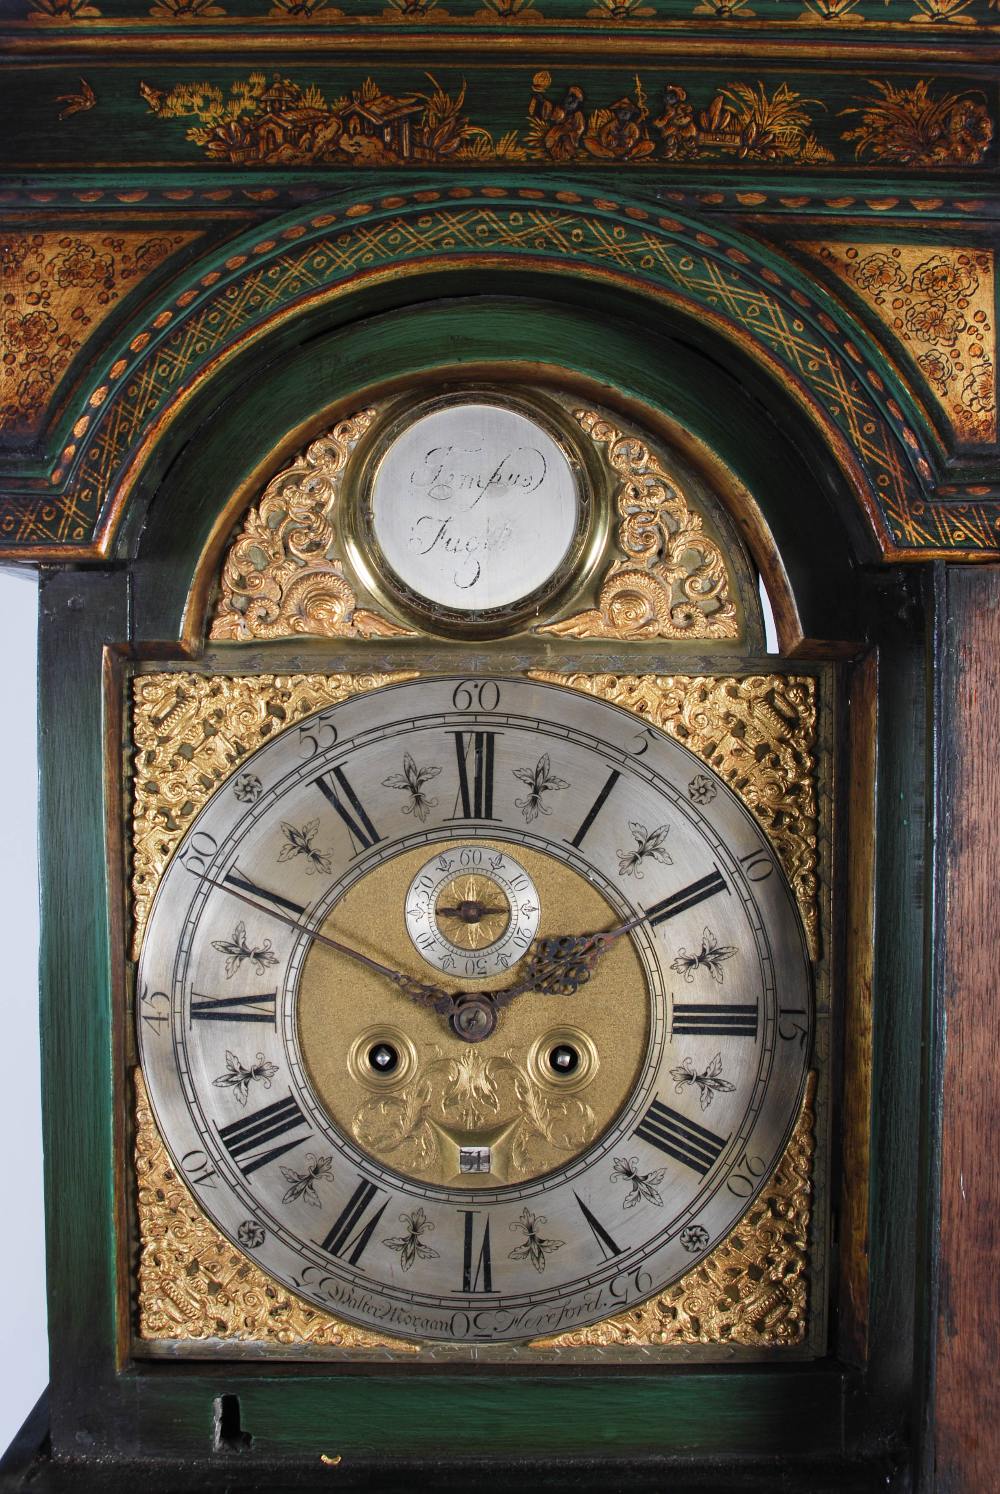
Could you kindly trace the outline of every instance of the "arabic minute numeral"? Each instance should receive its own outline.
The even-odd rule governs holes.
[[[639,757],[644,756],[648,751],[651,742],[655,741],[656,737],[656,733],[652,727],[647,726],[634,734],[633,740],[636,740],[642,744],[631,749],[631,755]]]
[[[808,1033],[807,1022],[807,1014],[804,1008],[780,1008],[778,1025],[777,1029],[779,1038],[787,1042],[797,1041],[800,1047],[804,1047]]]
[[[182,1155],[180,1160],[182,1169],[188,1182],[194,1186],[214,1189],[216,1185],[215,1180],[218,1176],[207,1154],[202,1149],[192,1149]]]
[[[622,1253],[622,1247],[618,1246],[609,1232],[578,1195],[574,1191],[574,1196],[578,1205],[605,1260],[609,1260]]]
[[[621,774],[618,770],[612,770],[581,823],[575,835],[567,840],[575,849],[579,849],[584,839],[594,823],[615,786]]]
[[[162,991],[150,991],[145,986],[139,996],[141,1021],[158,1036],[162,1033],[163,1025],[169,1022],[170,996]],[[166,1011],[157,1010],[157,1005],[162,1002],[166,1004]],[[147,1007],[151,1010],[142,1010]]]
[[[389,1198],[387,1193],[381,1203],[365,1216],[383,1190],[360,1176],[359,1183],[347,1203],[321,1243],[321,1247],[330,1254],[345,1259],[353,1266],[357,1267],[388,1204]]]
[[[192,874],[200,876],[205,873],[218,851],[218,841],[206,831],[195,831],[189,842],[178,855],[178,859]]]
[[[759,1180],[764,1176],[766,1169],[765,1159],[755,1155],[751,1155],[745,1150],[727,1181],[727,1188],[734,1196],[745,1199],[750,1197],[758,1185]]]
[[[286,1098],[274,1102],[248,1115],[217,1128],[221,1140],[246,1177],[296,1147],[311,1134],[308,1121],[290,1093]],[[305,1134],[282,1142],[274,1147],[269,1144],[302,1128],[306,1128]]]
[[[703,1176],[714,1166],[728,1138],[721,1137],[658,1100],[654,1099],[634,1134]]]
[[[462,1291],[466,1293],[492,1292],[492,1267],[490,1241],[490,1219],[487,1213],[483,1225],[478,1253],[476,1247],[477,1220],[481,1217],[479,1210],[464,1210],[463,1255]]]
[[[336,812],[347,829],[355,848],[354,855],[370,848],[383,839],[373,824],[356,792],[350,783],[342,766],[338,765],[328,774],[317,777],[313,782]]]
[[[667,920],[673,918],[721,892],[729,892],[724,876],[714,867],[712,872],[663,899],[645,910],[646,918],[651,927],[655,927]]]
[[[297,733],[300,757],[308,759],[335,746],[338,739],[337,727],[329,718],[329,713],[324,713],[298,726]]]
[[[766,880],[772,875],[774,868],[773,861],[769,854],[761,849],[756,849],[739,858],[741,864],[746,870],[748,878],[751,882],[762,882]]]
[[[452,698],[453,707],[457,710],[464,711],[476,709],[494,712],[499,707],[501,694],[499,685],[494,681],[463,680],[455,689]]]

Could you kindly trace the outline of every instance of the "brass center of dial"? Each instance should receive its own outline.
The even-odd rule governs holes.
[[[530,1180],[571,1162],[608,1128],[635,1088],[648,1050],[651,1005],[645,973],[631,940],[621,938],[604,954],[590,981],[571,996],[521,994],[499,1012],[496,1030],[481,1043],[462,1043],[440,1015],[410,1001],[385,978],[316,943],[305,958],[298,993],[297,1015],[300,1050],[312,1090],[338,1128],[377,1162],[421,1182],[461,1188],[490,1187]],[[333,908],[321,930],[385,964],[426,980],[427,969],[412,943],[404,909],[409,887],[428,859],[426,847],[391,859],[356,883]],[[517,846],[478,842],[485,850],[515,857],[537,890],[540,912],[537,937],[610,928],[621,920],[595,886],[555,858]],[[494,907],[488,876],[471,873],[452,878],[440,889],[433,907],[459,908],[463,902]],[[449,991],[495,991],[517,980],[519,966],[481,980],[442,973],[435,980]],[[441,921],[449,936],[500,917],[467,907],[466,914]],[[444,855],[465,843],[441,847]]]
[[[483,875],[469,874],[452,879],[439,893],[434,906],[434,915],[438,928],[448,942],[460,950],[467,951],[490,947],[500,939],[510,923],[511,909],[507,895],[496,882]]]

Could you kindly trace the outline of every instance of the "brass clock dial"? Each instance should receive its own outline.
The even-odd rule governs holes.
[[[777,1164],[794,1121],[811,1049],[812,1007],[807,956],[795,902],[764,835],[735,795],[686,750],[620,709],[557,687],[519,679],[426,679],[387,687],[328,709],[259,750],[201,811],[168,867],[150,913],[137,980],[141,1055],[152,1104],[177,1166],[216,1225],[279,1281],[344,1318],[412,1338],[469,1341],[525,1340],[617,1313],[681,1276],[729,1232]],[[429,961],[419,949],[421,931],[441,950]]]

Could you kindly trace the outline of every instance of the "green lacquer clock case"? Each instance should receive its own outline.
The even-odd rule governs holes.
[[[992,250],[965,235],[949,259],[904,225],[884,264],[866,221],[865,276],[838,293],[823,221],[768,236],[685,197],[554,176],[542,162],[527,180],[495,169],[315,186],[317,200],[268,199],[267,222],[223,223],[219,202],[108,321],[106,349],[52,405],[48,492],[26,456],[8,504],[5,555],[41,565],[42,1031],[52,1366],[45,1450],[15,1449],[4,1471],[11,1488],[370,1488],[500,1486],[854,1490],[935,1488],[929,1460],[942,1125],[943,773],[963,773],[955,647],[991,595],[995,441],[948,434],[908,351],[889,353],[861,303],[888,282],[912,331],[922,274],[963,304],[962,380],[992,349]],[[266,119],[311,123],[368,155],[425,139],[427,100],[290,95],[282,83]],[[647,118],[627,98],[576,138],[572,88],[558,107],[535,79],[531,147],[619,150]],[[147,86],[152,133],[211,103]],[[728,149],[733,102],[694,124],[700,151]],[[657,139],[687,138],[683,95],[666,99]],[[836,152],[791,121],[780,149]],[[250,127],[231,109],[226,149]]]

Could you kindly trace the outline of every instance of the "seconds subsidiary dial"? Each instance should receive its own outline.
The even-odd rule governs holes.
[[[406,1338],[460,1342],[528,1340],[617,1313],[677,1279],[730,1232],[779,1161],[796,1117],[810,1055],[812,1014],[808,959],[793,895],[762,831],[735,795],[685,749],[619,708],[556,686],[519,679],[422,679],[359,695],[292,727],[248,759],[199,814],[167,868],[150,913],[137,978],[141,1059],[157,1121],[180,1173],[217,1226],[267,1272],[309,1301],[344,1318]]]

